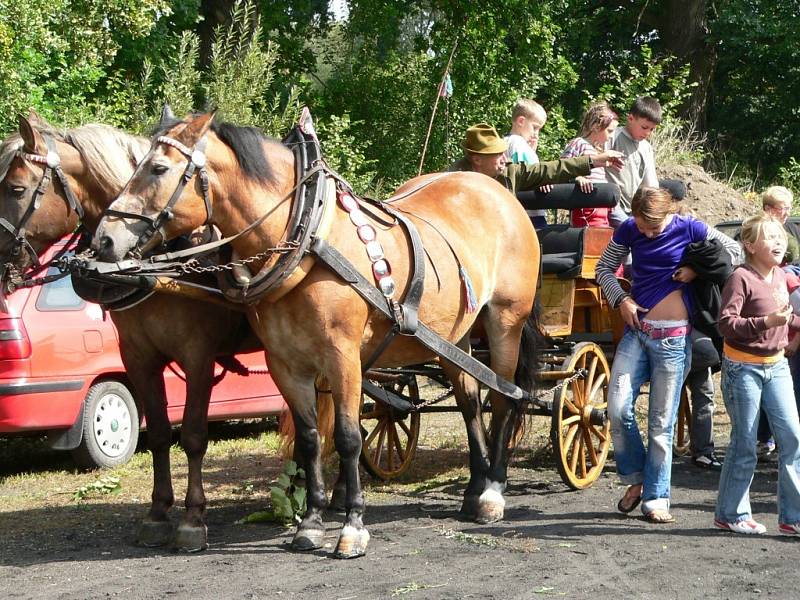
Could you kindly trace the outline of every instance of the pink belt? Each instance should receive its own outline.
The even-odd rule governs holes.
[[[653,339],[661,339],[671,337],[681,337],[690,334],[692,329],[690,325],[685,325],[673,327],[659,328],[654,327],[648,323],[642,321],[641,326],[641,330],[646,334]]]

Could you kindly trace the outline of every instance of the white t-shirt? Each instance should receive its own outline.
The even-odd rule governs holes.
[[[539,162],[538,155],[530,146],[524,138],[516,134],[508,134],[504,139],[508,144],[508,148],[505,153],[508,160],[512,163],[520,163],[535,164]],[[547,211],[540,209],[526,210],[529,216],[545,216]]]

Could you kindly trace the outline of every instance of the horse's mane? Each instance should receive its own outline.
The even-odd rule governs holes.
[[[146,153],[149,147],[148,139],[131,135],[107,125],[99,124],[88,124],[68,130],[59,130],[41,120],[35,125],[38,131],[59,141],[72,145],[80,154],[87,168],[101,186],[115,193],[122,189],[133,173],[136,166]],[[0,145],[0,181],[5,177],[11,162],[23,143],[19,133],[14,133]]]
[[[138,163],[143,159],[150,147],[149,141],[145,138],[132,135],[107,125],[99,124],[88,124],[67,131],[63,141],[75,147],[84,159],[84,163],[101,186],[115,193],[123,188],[132,175]]]
[[[10,165],[17,152],[22,147],[23,142],[18,133],[15,133],[10,136],[0,144],[0,182],[4,179],[8,171]]]
[[[263,146],[264,142],[280,145],[278,141],[265,135],[259,128],[246,126],[238,126],[228,122],[221,122],[213,121],[211,128],[218,138],[232,150],[240,167],[247,177],[260,183],[274,185],[277,181],[274,170],[267,159]],[[162,134],[171,129],[176,125],[184,121],[169,118],[162,121],[159,125],[157,134]]]

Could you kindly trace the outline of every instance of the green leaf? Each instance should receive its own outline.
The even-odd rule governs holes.
[[[306,496],[306,492],[305,488],[295,488],[295,489],[291,497],[293,505],[297,513],[298,512],[305,512]]]
[[[275,521],[275,514],[271,511],[257,511],[246,516],[234,522],[237,524],[260,523],[263,522],[270,522]]]

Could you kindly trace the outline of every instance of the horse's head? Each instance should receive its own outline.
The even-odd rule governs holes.
[[[13,135],[0,145],[0,265],[9,263],[22,270],[37,262],[37,255],[46,247],[75,229],[80,218],[73,201],[68,199],[64,184],[59,178],[63,176],[63,171],[59,174],[67,145],[46,133],[42,133],[36,128],[37,120],[19,117],[19,135]]]
[[[162,118],[162,124],[167,123],[155,137],[152,146],[125,187],[108,209],[97,230],[93,246],[102,260],[117,261],[131,253],[142,254],[162,243],[202,226],[211,216],[209,184],[205,170],[207,137],[213,120],[213,112],[176,122],[171,113]]]

